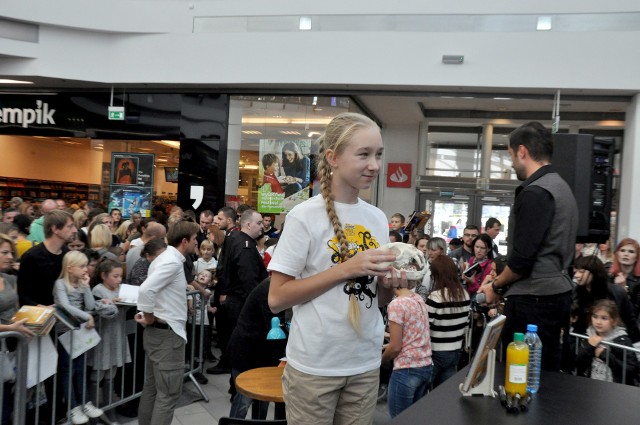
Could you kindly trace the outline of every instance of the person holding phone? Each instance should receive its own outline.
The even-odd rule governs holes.
[[[472,242],[472,246],[474,251],[474,256],[470,259],[468,268],[463,273],[463,278],[466,284],[467,290],[473,298],[480,287],[486,276],[490,274],[491,270],[491,264],[493,260],[492,242],[493,242],[490,236],[486,234],[482,234],[475,237]]]

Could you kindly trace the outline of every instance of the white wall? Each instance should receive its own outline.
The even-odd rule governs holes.
[[[378,206],[384,211],[388,218],[393,214],[399,212],[407,217],[415,208],[415,198],[416,194],[415,190],[418,150],[418,124],[414,125],[394,126],[389,126],[385,128],[382,135],[385,147],[383,168],[380,172],[380,178],[379,182],[380,188],[379,192],[382,196],[382,201],[378,202]],[[392,188],[386,187],[387,173],[387,163],[412,163],[412,184],[411,188]]]
[[[640,182],[640,142],[640,96],[636,95],[631,104],[626,111],[626,123],[624,142],[622,156],[622,168],[620,190],[620,202],[617,219],[618,225],[618,241],[626,237],[630,237],[640,240],[640,191],[638,191],[638,182]]]
[[[329,85],[334,87],[385,86],[389,88],[438,86],[619,89],[640,90],[636,71],[640,66],[640,57],[628,49],[640,40],[639,31],[588,31],[508,32],[487,30],[479,32],[313,31],[192,33],[194,18],[229,16],[248,17],[252,16],[345,15],[480,14],[537,14],[639,11],[638,1],[538,1],[531,5],[506,0],[439,2],[410,1],[396,2],[374,2],[363,0],[340,2],[336,0],[307,4],[292,0],[268,1],[134,1],[90,2],[75,0],[51,2],[43,0],[4,0],[0,16],[41,24],[38,44],[0,39],[0,53],[16,57],[27,55],[36,58],[4,60],[0,64],[0,75],[28,76],[32,75],[110,83],[137,83],[237,85],[263,86],[277,84],[291,87]],[[465,54],[465,64],[460,66],[442,65],[442,54]]]

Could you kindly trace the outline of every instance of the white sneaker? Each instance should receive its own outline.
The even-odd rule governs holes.
[[[104,414],[104,411],[99,408],[95,407],[92,403],[93,402],[88,402],[83,406],[84,408],[84,413],[85,413],[87,417],[94,419],[100,417]]]
[[[85,424],[89,422],[89,418],[86,416],[82,410],[82,406],[81,405],[74,407],[69,413],[69,418],[72,424],[76,425],[80,425]]]

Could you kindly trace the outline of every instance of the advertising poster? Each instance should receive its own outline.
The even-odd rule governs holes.
[[[155,155],[151,154],[121,153],[112,153],[111,168],[109,211],[115,208],[120,210],[123,218],[128,219],[134,213],[138,212],[144,217],[150,217],[152,205],[152,201],[154,177],[154,169]]]
[[[311,162],[310,157],[311,141],[306,140],[298,141],[287,141],[263,139],[260,141],[259,162],[259,170],[258,211],[262,213],[277,213],[288,212],[297,204],[309,198]]]

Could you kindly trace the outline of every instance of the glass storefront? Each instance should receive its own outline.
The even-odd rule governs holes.
[[[315,178],[315,159],[318,149],[315,142],[332,118],[343,112],[360,112],[359,108],[347,97],[315,96],[231,96],[230,103],[227,161],[227,176],[225,190],[228,205],[249,204],[262,212],[285,213],[298,203],[317,193],[319,188]],[[370,197],[370,192],[366,192],[364,198]]]

